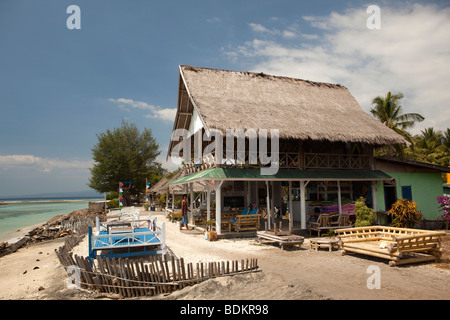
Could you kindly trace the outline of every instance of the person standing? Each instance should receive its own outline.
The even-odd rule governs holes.
[[[188,221],[187,212],[191,210],[188,209],[187,200],[187,196],[185,193],[183,196],[182,204],[181,202],[182,217],[180,225],[180,230],[182,230],[183,224],[185,224],[187,230],[190,230],[188,226]]]

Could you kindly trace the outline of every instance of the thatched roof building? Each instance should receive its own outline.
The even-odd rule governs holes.
[[[156,183],[149,189],[149,193],[157,195],[161,195],[167,192],[177,194],[182,194],[187,193],[181,186],[170,185],[171,182],[186,176],[186,172],[182,169],[180,169],[173,174],[169,178],[169,173],[164,176]],[[203,191],[203,187],[196,182],[194,185],[194,192],[199,192]]]
[[[362,110],[358,103],[346,87],[342,85],[323,83],[257,73],[229,71],[188,66],[179,66],[179,77],[178,109],[173,129],[189,129],[193,114],[196,113],[200,121],[198,125],[203,127],[206,132],[211,129],[220,129],[224,134],[226,129],[279,129],[280,139],[291,139],[339,142],[358,142],[374,145],[386,145],[406,142],[402,137]],[[176,144],[171,142],[169,150]]]
[[[248,72],[229,71],[188,66],[179,66],[179,75],[177,113],[172,130],[187,129],[190,144],[175,149],[174,156],[181,148],[186,158],[184,169],[170,179],[164,180],[152,187],[163,192],[172,188],[185,191],[192,186],[203,186],[206,193],[207,221],[211,218],[210,202],[214,197],[215,205],[216,230],[219,236],[222,232],[222,224],[227,225],[227,215],[222,222],[223,211],[227,208],[257,207],[265,215],[270,230],[275,208],[289,208],[289,231],[293,228],[293,222],[300,222],[300,229],[306,229],[308,221],[315,216],[316,209],[329,213],[350,214],[355,200],[364,197],[367,205],[379,212],[387,211],[399,196],[415,201],[423,212],[436,205],[436,197],[443,194],[441,172],[448,172],[447,168],[388,157],[373,158],[374,147],[402,143],[407,143],[405,139],[364,111],[345,86]],[[250,161],[252,149],[245,147],[245,157],[240,158],[237,152],[229,154],[220,146],[213,151],[205,148],[207,142],[198,138],[218,129],[225,136],[228,129],[278,130],[279,134],[279,144],[270,145],[271,155],[278,154],[270,163],[276,169],[273,173],[261,172],[268,166],[266,161]],[[198,155],[195,151],[199,146],[200,141],[206,154]],[[173,150],[178,141],[170,141],[168,157]],[[237,150],[237,144],[231,143],[226,148]],[[435,219],[435,212],[429,211],[427,218]],[[215,157],[217,151],[225,153],[225,157]],[[180,133],[176,131],[173,140]],[[232,228],[228,222],[228,232]]]

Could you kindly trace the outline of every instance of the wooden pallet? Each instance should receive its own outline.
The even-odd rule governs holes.
[[[284,249],[284,246],[301,245],[304,241],[304,237],[296,235],[294,235],[288,232],[283,232],[263,231],[259,231],[257,232],[258,242],[262,243],[262,241],[276,242],[280,245],[281,249]]]

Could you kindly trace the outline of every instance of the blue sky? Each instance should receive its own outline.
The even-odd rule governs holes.
[[[334,1],[121,1],[1,0],[0,5],[0,197],[46,192],[86,190],[89,174],[88,168],[92,166],[91,149],[98,141],[96,135],[119,126],[123,118],[133,122],[140,128],[150,128],[161,147],[161,161],[165,160],[177,98],[178,66],[182,64],[231,70],[260,72],[342,84],[348,87],[365,111],[369,112],[371,99],[388,91],[403,92],[405,96],[403,104],[407,112],[421,112],[427,119],[415,127],[415,132],[430,126],[443,130],[449,126],[450,76],[450,6],[447,1],[398,2]],[[374,4],[381,8],[381,30],[369,30],[365,24],[369,16],[365,9]],[[69,5],[77,5],[81,10],[81,30],[69,30],[65,22],[71,15],[65,12]],[[174,169],[173,163],[164,163],[165,168]]]

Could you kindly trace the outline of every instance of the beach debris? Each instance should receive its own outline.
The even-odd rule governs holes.
[[[76,234],[81,232],[80,228],[87,228],[86,224],[94,225],[96,216],[100,216],[107,213],[106,212],[87,209],[80,209],[82,210],[77,210],[65,215],[61,215],[54,217],[42,225],[30,230],[25,236],[4,242],[0,243],[0,257],[14,252],[23,246],[26,245],[54,239],[61,238]],[[43,254],[41,251],[39,254]]]
[[[39,269],[39,268],[40,267],[36,266],[32,269],[34,270]]]
[[[114,300],[123,299],[125,298],[123,296],[119,294],[101,293],[97,293],[93,295],[94,300],[95,299],[103,298],[116,299]]]
[[[46,289],[42,286],[39,286],[38,291],[41,291]]]

